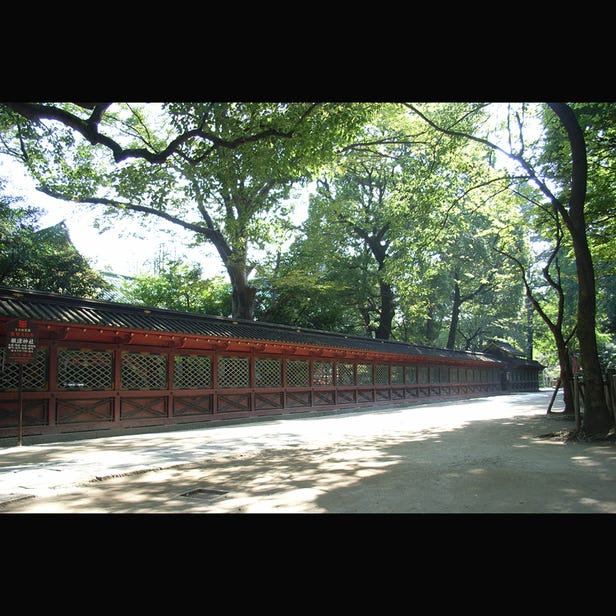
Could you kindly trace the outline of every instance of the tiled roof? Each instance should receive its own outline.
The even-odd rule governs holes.
[[[22,318],[61,324],[91,326],[184,335],[202,336],[294,344],[326,346],[336,348],[463,360],[473,359],[492,362],[496,359],[483,354],[434,348],[426,346],[370,338],[261,322],[212,316],[104,301],[79,298],[57,294],[0,287],[0,319]]]

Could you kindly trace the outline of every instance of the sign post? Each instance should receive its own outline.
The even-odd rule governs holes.
[[[16,319],[6,324],[7,355],[7,361],[14,362],[19,364],[19,374],[18,411],[19,415],[18,424],[18,446],[22,446],[23,420],[23,364],[35,362],[38,344],[38,332],[36,324],[26,319]]]

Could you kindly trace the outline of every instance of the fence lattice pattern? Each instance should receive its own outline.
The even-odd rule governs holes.
[[[81,350],[59,349],[58,353],[57,370],[57,377],[58,389],[103,390],[113,389],[113,351]]]
[[[277,359],[255,359],[255,385],[258,387],[274,387],[281,386],[282,384],[281,361]]]
[[[357,385],[373,385],[373,378],[372,365],[368,364],[357,364]]]
[[[122,354],[121,377],[121,387],[125,390],[135,390],[166,389],[167,383],[167,356],[161,354],[128,352]]]
[[[288,360],[286,363],[286,374],[287,386],[292,387],[308,387],[310,384],[310,377],[309,362],[301,360]]]
[[[380,385],[385,385],[389,384],[389,375],[388,366],[380,364],[376,366],[376,383]]]
[[[391,366],[391,384],[400,385],[404,383],[404,366]]]
[[[354,369],[353,364],[347,363],[337,363],[337,385],[354,385]]]
[[[218,363],[218,387],[223,388],[244,388],[250,385],[249,358],[231,357],[220,357]]]
[[[313,381],[315,386],[333,385],[333,366],[332,362],[322,361],[315,361],[313,364]]]
[[[174,376],[173,374],[174,387],[178,389],[207,389],[212,387],[212,362],[210,356],[186,355],[176,355],[174,358]]]
[[[40,348],[37,352],[36,359],[34,362],[23,364],[22,375],[22,389],[30,391],[43,391],[47,389],[48,373],[48,354],[47,349]],[[0,390],[11,391],[17,391],[19,388],[19,364],[12,362],[6,361],[6,349],[2,347],[0,358]]]

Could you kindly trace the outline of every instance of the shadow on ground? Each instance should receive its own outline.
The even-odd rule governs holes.
[[[178,463],[171,468],[135,472],[120,476],[51,491],[46,495],[0,505],[1,513],[571,513],[616,513],[616,448],[613,444],[568,442],[539,436],[571,429],[571,422],[558,415],[521,414],[508,418],[470,421],[447,428],[426,428],[410,431],[404,428],[354,434],[351,438],[322,439],[317,444],[292,432],[278,434],[277,441],[285,446],[272,448],[264,437],[254,436],[243,453],[223,456],[225,441],[217,441],[215,447],[204,441],[202,455],[182,464],[182,445],[168,442],[169,457]],[[110,454],[123,445],[119,439],[101,444],[98,455]],[[156,446],[160,438],[141,438],[140,449]],[[48,463],[54,464],[53,445],[48,446]],[[324,432],[329,424],[322,422]]]

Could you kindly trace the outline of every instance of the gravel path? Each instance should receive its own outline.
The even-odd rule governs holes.
[[[478,513],[616,513],[616,446],[612,443],[568,443],[558,434],[573,429],[573,423],[557,414],[545,415],[552,391],[541,392],[375,410],[359,410],[325,414],[306,414],[191,429],[7,447],[0,447],[0,513]],[[552,410],[562,410],[560,394]]]

